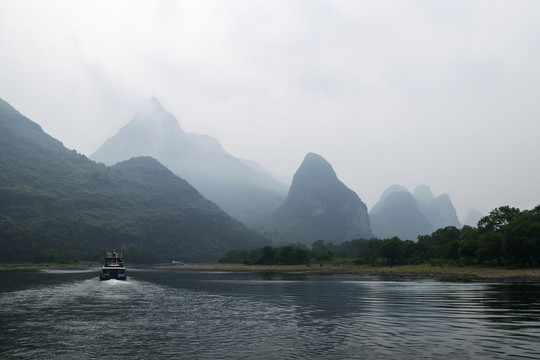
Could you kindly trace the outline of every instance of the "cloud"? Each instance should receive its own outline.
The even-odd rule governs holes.
[[[333,165],[339,177],[372,207],[384,189],[397,182],[411,188],[427,182],[436,194],[447,192],[462,215],[472,206],[486,212],[499,205],[508,204],[525,208],[538,204],[540,195],[537,185],[540,175],[535,157],[540,149],[534,135],[538,133],[540,71],[537,65],[540,54],[539,2],[525,0],[513,1],[271,1],[57,1],[7,0],[0,2],[0,95],[66,145],[88,155],[129,120],[147,97],[155,96],[177,117],[186,131],[214,135],[231,154],[257,161],[274,172],[291,176],[307,152],[319,152]]]

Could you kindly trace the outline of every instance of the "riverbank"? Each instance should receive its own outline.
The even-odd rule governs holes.
[[[96,267],[100,265],[95,262],[80,262],[82,263],[70,264],[48,263],[20,263],[0,264],[0,271],[13,270],[59,270],[82,269],[92,267]]]
[[[286,273],[333,274],[347,274],[370,275],[393,277],[415,277],[436,278],[450,280],[477,280],[523,282],[534,282],[540,283],[540,269],[508,269],[501,267],[469,266],[434,266],[426,264],[420,265],[382,266],[347,264],[320,264],[308,266],[304,265],[254,265],[232,264],[186,264],[184,265],[161,265],[151,267],[158,269],[201,271],[228,271],[251,272]]]
[[[232,264],[215,264],[153,265],[145,267],[154,269],[184,271],[220,271],[243,272],[290,273],[321,274],[347,274],[368,275],[390,277],[399,277],[434,278],[448,280],[477,280],[540,283],[540,268],[532,269],[509,269],[502,267],[474,266],[435,266],[427,264],[417,265],[383,266],[360,265],[350,264],[315,264],[310,266],[302,265],[254,265]],[[99,264],[90,262],[73,264],[59,264],[55,263],[39,264],[30,263],[12,264],[0,264],[0,271],[13,270],[64,270],[81,269],[100,266]],[[132,265],[136,268],[141,266]]]

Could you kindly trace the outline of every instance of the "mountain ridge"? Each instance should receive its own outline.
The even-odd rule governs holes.
[[[461,228],[455,209],[450,198],[446,193],[435,197],[428,185],[420,185],[415,188],[413,193],[403,186],[399,185],[392,185],[383,192],[380,199],[371,210],[369,214],[372,222],[375,235],[382,237],[388,237],[397,236],[404,239],[412,240],[416,240],[418,235],[425,235],[437,229],[449,226],[453,226]],[[392,196],[393,198],[392,202],[387,205],[388,199]],[[399,196],[393,195],[397,193],[402,193]]]
[[[155,159],[148,157],[137,157],[110,167],[98,164],[73,150],[66,149],[60,142],[44,132],[41,127],[0,99],[0,209],[0,261],[29,261],[34,256],[53,253],[65,257],[70,261],[79,258],[94,260],[101,258],[105,249],[126,249],[126,256],[131,256],[130,262],[181,259],[188,261],[214,261],[234,248],[252,248],[271,242],[267,238],[247,228],[204,197],[186,181],[175,175]]]
[[[153,156],[177,175],[185,179],[204,195],[230,214],[252,228],[257,228],[265,217],[282,203],[286,196],[287,186],[260,171],[256,171],[241,160],[227,153],[216,139],[208,135],[185,133],[181,128],[177,119],[163,108],[157,99],[152,98],[141,111],[137,113],[131,121],[119,130],[117,134],[105,141],[101,147],[89,157],[109,165],[137,156]]]
[[[345,186],[338,178],[332,167],[322,156],[312,153],[308,153],[295,174],[285,202],[273,212],[266,226],[268,233],[273,237],[282,241],[298,242],[309,244],[317,240],[341,242],[358,238],[368,238],[372,236],[371,228],[366,206],[354,191]]]

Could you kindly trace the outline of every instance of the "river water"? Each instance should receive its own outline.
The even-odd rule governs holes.
[[[540,284],[525,284],[470,282],[454,282],[420,279],[395,279],[350,275],[327,275],[173,271],[129,269],[127,281],[99,281],[97,268],[85,271],[0,271],[0,358],[31,359],[356,359],[540,359]]]

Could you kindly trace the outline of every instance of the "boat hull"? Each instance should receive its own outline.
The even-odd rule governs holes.
[[[101,273],[100,271],[99,279],[103,281],[104,280],[116,279],[117,280],[127,280],[127,276],[126,269],[124,268],[102,268]]]

